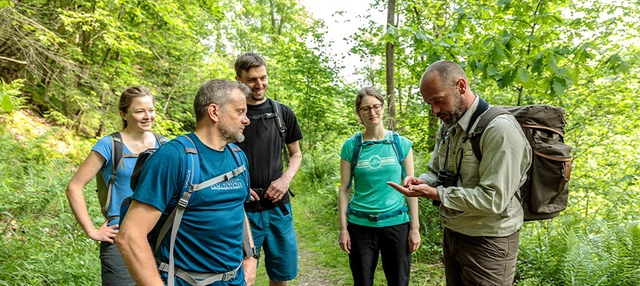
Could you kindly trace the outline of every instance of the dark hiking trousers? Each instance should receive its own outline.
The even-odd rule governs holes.
[[[107,242],[101,242],[100,247],[100,255],[102,274],[102,286],[134,286],[135,284],[128,271],[116,244],[111,244]]]
[[[372,286],[375,271],[378,261],[378,256],[381,256],[383,268],[388,285],[399,286],[406,286],[409,282],[409,278],[411,259],[408,243],[409,223],[386,227],[376,228],[357,225],[349,223],[347,226],[351,240],[351,248],[349,257],[352,274],[355,286]]]
[[[445,228],[443,238],[444,240],[443,251],[446,281],[448,286],[469,285],[502,286],[513,285],[519,245],[519,231],[505,237],[474,237],[455,232]]]

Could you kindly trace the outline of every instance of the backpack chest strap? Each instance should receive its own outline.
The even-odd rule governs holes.
[[[204,182],[197,184],[192,185],[190,192],[195,192],[216,184],[230,179],[239,175],[246,170],[246,168],[244,164],[233,170],[215,177]]]
[[[268,112],[263,114],[247,116],[250,120],[263,119],[269,119],[277,117],[275,113]]]

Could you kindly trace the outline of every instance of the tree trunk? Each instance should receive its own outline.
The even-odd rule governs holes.
[[[391,42],[386,42],[386,89],[388,101],[388,129],[392,130],[396,130],[396,110],[395,106],[394,85],[395,87],[394,78],[394,44]],[[394,18],[395,14],[395,0],[389,0],[388,4],[387,23],[387,29],[391,28],[391,27],[395,28]]]

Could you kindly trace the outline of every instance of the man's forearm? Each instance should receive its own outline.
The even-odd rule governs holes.
[[[302,159],[302,155],[299,151],[298,153],[292,154],[288,165],[287,168],[283,174],[283,177],[287,178],[289,182],[293,179],[299,170],[301,166]]]
[[[135,237],[129,236],[125,233],[119,233],[116,240],[123,259],[132,277],[137,285],[164,285],[158,273],[154,257],[146,236],[140,237]]]

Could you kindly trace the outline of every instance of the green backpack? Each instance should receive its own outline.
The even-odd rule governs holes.
[[[480,144],[480,139],[489,122],[499,115],[506,114],[512,114],[520,125],[532,149],[532,164],[527,173],[527,180],[516,195],[522,204],[525,221],[542,220],[553,218],[567,208],[572,157],[570,153],[572,148],[564,143],[565,112],[562,108],[546,105],[514,106],[495,106],[489,107],[485,101],[481,99],[478,108],[486,110],[473,131],[468,136],[475,155],[479,162],[483,159]]]
[[[124,154],[124,146],[120,132],[115,132],[109,135],[112,142],[112,150],[111,154],[112,166],[112,172],[108,182],[105,181],[100,171],[95,174],[97,186],[97,192],[103,215],[106,217],[108,208],[111,202],[111,196],[113,185],[115,181],[117,172],[120,167],[124,169],[124,165],[123,158],[137,158],[139,154]],[[168,141],[168,139],[155,133],[153,133],[159,145],[161,145]]]

